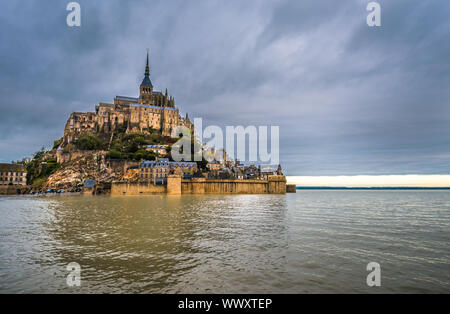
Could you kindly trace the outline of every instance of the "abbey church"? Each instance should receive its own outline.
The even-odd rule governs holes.
[[[167,89],[163,92],[159,91],[154,91],[150,76],[149,57],[147,52],[147,57],[144,78],[140,86],[139,97],[116,96],[113,103],[104,103],[102,102],[95,106],[95,112],[89,112],[85,113],[75,112],[71,114],[66,124],[64,134],[63,143],[68,144],[72,142],[82,133],[86,132],[99,133],[111,133],[118,128],[125,129],[127,133],[138,132],[150,132],[156,130],[160,132],[163,136],[170,136],[173,129],[180,125],[185,126],[192,129],[192,124],[189,119],[187,113],[185,118],[181,117],[175,103],[174,98],[169,96]]]

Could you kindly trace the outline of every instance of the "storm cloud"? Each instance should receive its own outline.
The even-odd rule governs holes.
[[[169,89],[182,113],[189,112],[190,117],[202,117],[205,125],[280,125],[280,159],[288,175],[421,174],[449,174],[450,150],[450,39],[450,4],[445,1],[426,1],[410,0],[380,1],[382,27],[368,27],[366,21],[368,0],[322,1],[216,1],[208,0],[186,1],[78,1],[81,6],[81,27],[67,27],[66,21],[68,1],[23,1],[3,1],[0,7],[0,110],[0,161],[10,161],[29,156],[43,145],[49,147],[55,139],[61,137],[66,120],[72,111],[92,111],[99,101],[111,102],[115,95],[137,96],[144,69],[145,48],[150,47],[151,77],[156,89]]]

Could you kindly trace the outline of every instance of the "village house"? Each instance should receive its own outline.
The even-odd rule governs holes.
[[[167,153],[167,145],[147,145],[146,148],[147,151],[151,151],[156,153],[159,156],[165,156]]]
[[[192,176],[197,170],[197,162],[178,162],[170,161],[166,158],[161,158],[154,161],[143,161],[140,166],[140,181],[149,181],[155,183],[166,183],[167,177],[169,174],[178,172],[184,176]]]
[[[24,165],[20,164],[14,164],[0,163],[0,185],[26,185],[27,180],[26,177],[27,173],[25,168]]]

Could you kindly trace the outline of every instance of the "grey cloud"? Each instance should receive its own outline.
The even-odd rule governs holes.
[[[207,124],[230,125],[279,125],[281,136],[281,160],[289,175],[387,174],[418,173],[447,173],[450,154],[449,137],[450,23],[447,18],[450,13],[450,5],[442,1],[380,1],[382,8],[382,28],[369,28],[365,23],[367,1],[194,1],[139,1],[131,3],[120,1],[80,1],[82,12],[82,27],[71,29],[65,25],[65,1],[16,1],[2,3],[0,25],[1,51],[0,68],[0,90],[3,96],[0,102],[0,160],[7,161],[30,155],[42,145],[50,145],[52,140],[61,136],[65,121],[71,111],[90,111],[98,101],[111,101],[116,94],[136,95],[143,68],[145,48],[150,46],[152,82],[160,89],[168,88],[183,112],[189,111],[191,117],[202,116]]]

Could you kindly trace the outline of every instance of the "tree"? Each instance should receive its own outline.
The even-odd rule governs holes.
[[[86,133],[85,133],[77,140],[74,143],[77,148],[81,150],[97,150],[102,148],[102,141],[96,136],[92,134]]]
[[[123,154],[119,151],[114,149],[112,149],[107,153],[106,157],[110,159],[121,159],[123,158]]]
[[[34,156],[33,154],[33,159],[40,159],[45,155],[46,151],[44,145],[39,151],[35,152]]]
[[[62,138],[55,140],[53,145],[53,149],[57,149],[60,145],[62,142],[63,138]]]

